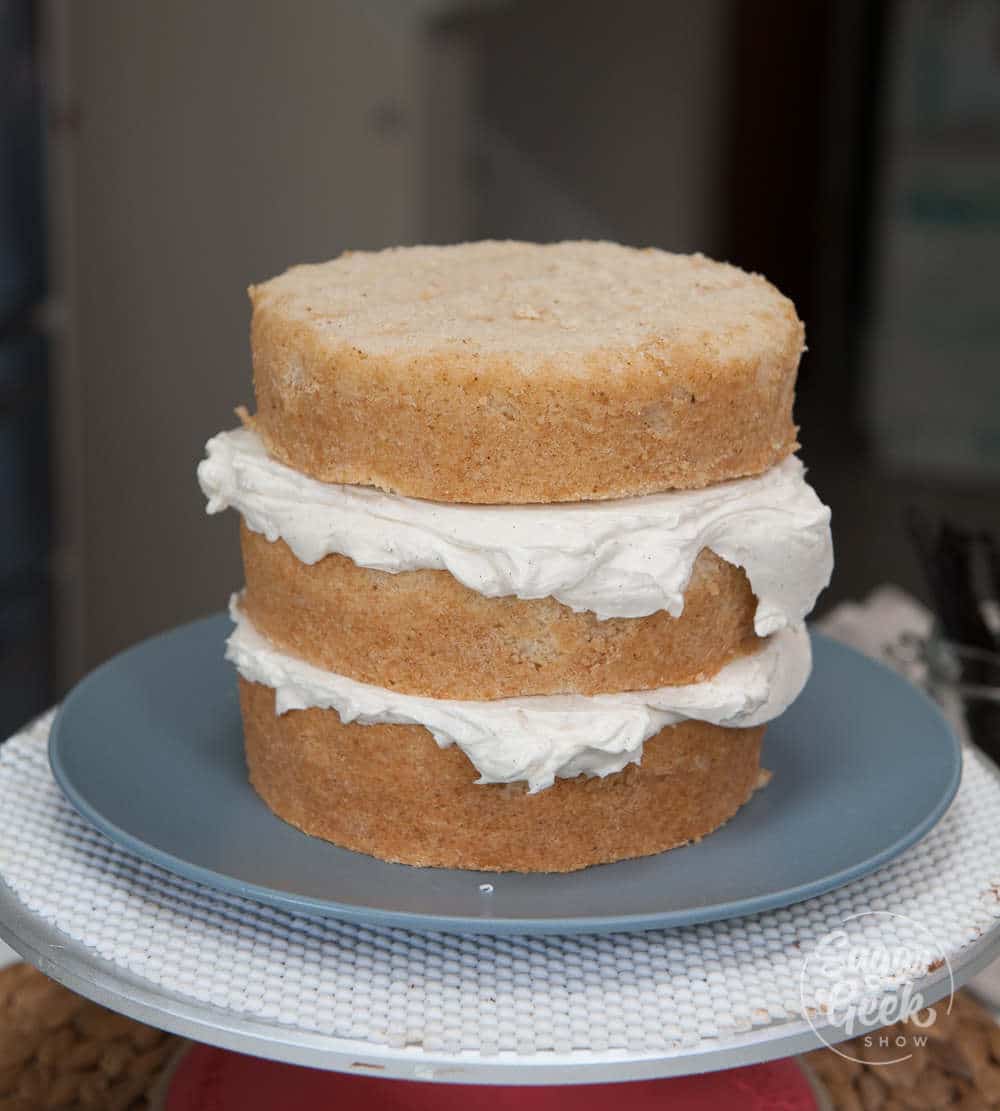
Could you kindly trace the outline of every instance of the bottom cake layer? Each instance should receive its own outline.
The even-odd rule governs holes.
[[[546,790],[530,795],[524,784],[478,784],[476,770],[458,747],[441,749],[423,726],[343,724],[334,710],[306,709],[276,715],[273,689],[239,678],[247,761],[253,786],[276,815],[309,834],[381,859],[413,865],[493,871],[568,872],[596,864],[654,854],[705,836],[729,819],[767,777],[758,764],[765,726],[737,730],[690,720],[665,728],[645,744],[642,763],[603,778],[562,779]]]

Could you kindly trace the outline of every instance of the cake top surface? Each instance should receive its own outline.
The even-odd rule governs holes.
[[[249,288],[255,311],[277,312],[288,322],[300,323],[328,348],[350,348],[363,355],[417,358],[439,352],[503,358],[528,371],[537,366],[580,365],[588,354],[614,352],[627,361],[630,351],[646,352],[669,364],[671,352],[709,362],[754,362],[801,348],[802,328],[791,302],[762,277],[699,255],[679,255],[652,248],[638,249],[605,242],[564,242],[546,245],[512,241],[486,241],[449,246],[400,247],[376,252],[348,252],[329,262],[296,266],[276,278]],[[601,362],[611,370],[617,359]]]
[[[253,308],[251,338],[257,430],[272,457],[321,481],[366,485],[431,501],[526,504],[622,497],[673,489],[690,489],[761,472],[783,459],[796,445],[792,406],[804,331],[791,302],[761,277],[709,259],[599,242],[528,243],[487,241],[440,247],[425,246],[349,253],[327,263],[299,266],[249,290]]]

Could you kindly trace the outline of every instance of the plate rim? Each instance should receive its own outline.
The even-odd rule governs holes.
[[[82,678],[59,704],[47,742],[49,764],[59,789],[84,821],[135,856],[166,871],[224,894],[248,899],[308,918],[330,918],[364,925],[455,933],[521,934],[626,932],[680,927],[725,920],[777,909],[817,897],[876,871],[922,840],[947,812],[960,786],[963,765],[961,740],[929,694],[882,662],[809,626],[810,637],[858,659],[882,673],[883,681],[902,685],[935,717],[950,745],[952,772],[937,802],[923,819],[879,852],[848,867],[781,891],[681,910],[617,915],[582,915],[555,917],[498,917],[484,912],[480,915],[428,914],[417,911],[374,908],[304,895],[291,895],[193,863],[144,841],[107,818],[77,790],[61,759],[60,742],[65,716],[75,700],[85,695],[89,687],[126,657],[166,637],[180,635],[228,616],[220,612],[156,633],[119,652]],[[492,876],[496,873],[469,872],[470,876]],[[601,866],[610,869],[622,861]]]

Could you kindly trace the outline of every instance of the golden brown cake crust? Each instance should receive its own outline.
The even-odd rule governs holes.
[[[253,311],[251,337],[257,410],[254,425],[275,458],[320,480],[367,485],[426,499],[478,503],[555,502],[636,495],[673,488],[694,488],[767,470],[797,447],[792,416],[794,385],[805,333],[791,303],[761,277],[703,258],[601,243],[484,243],[350,253],[326,264],[298,267],[250,289]]]
[[[362,568],[343,556],[331,555],[310,566],[299,561],[281,539],[273,542],[241,525],[246,587],[241,606],[256,628],[279,648],[317,666],[366,683],[428,697],[478,700],[555,693],[592,694],[694,683],[712,676],[727,662],[761,645],[752,628],[756,601],[744,572],[704,549],[695,564],[681,617],[672,619],[664,610],[644,618],[599,620],[592,612],[575,612],[553,599],[484,598],[443,571],[413,571],[393,574]]]
[[[478,870],[564,872],[606,862],[653,854],[704,836],[730,818],[763,780],[758,760],[764,727],[740,730],[687,721],[665,729],[645,745],[642,764],[607,777],[558,780],[553,787],[530,796],[521,785],[477,785],[475,769],[458,748],[440,749],[422,726],[342,724],[334,710],[308,709],[275,716],[273,689],[239,679],[247,758],[252,784],[276,815],[310,834],[381,859],[416,865]]]

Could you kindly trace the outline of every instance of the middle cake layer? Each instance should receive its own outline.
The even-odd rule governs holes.
[[[684,597],[684,610],[677,618],[662,610],[646,617],[600,619],[590,611],[576,612],[553,599],[488,598],[466,587],[446,571],[422,570],[392,574],[358,566],[346,557],[331,554],[313,564],[301,563],[281,539],[274,541],[241,526],[246,588],[241,605],[258,630],[278,647],[317,666],[369,684],[436,698],[495,699],[521,695],[568,693],[591,694],[695,683],[715,674],[727,663],[761,644],[754,631],[755,598],[744,572],[706,549],[698,557]]]
[[[604,502],[542,506],[441,504],[317,481],[272,460],[255,432],[243,427],[211,439],[198,474],[212,513],[231,506],[240,512],[246,579],[245,612],[270,642],[294,657],[357,681],[421,697],[476,700],[556,694],[592,695],[699,683],[761,646],[762,638],[800,624],[829,578],[832,561],[828,511],[805,481],[803,464],[791,457],[763,475],[707,488]]]

